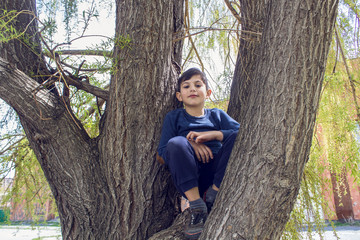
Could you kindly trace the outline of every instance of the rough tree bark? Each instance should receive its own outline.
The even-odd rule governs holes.
[[[44,74],[36,67],[43,63],[39,48],[27,55],[26,47],[20,41],[14,41],[1,45],[0,72],[0,97],[15,109],[20,118],[26,134],[48,180],[58,207],[64,239],[144,239],[156,232],[167,227],[175,217],[174,200],[175,193],[167,171],[155,162],[156,145],[159,138],[162,120],[166,112],[174,107],[174,92],[177,73],[173,64],[181,58],[182,42],[172,43],[173,33],[179,31],[182,26],[183,1],[138,1],[116,1],[117,9],[116,36],[128,36],[131,40],[130,47],[122,49],[119,45],[115,46],[114,62],[117,70],[111,81],[111,88],[98,139],[90,139],[83,127],[73,114],[66,96],[39,87],[43,79],[32,79],[30,76]],[[35,1],[2,1],[0,8],[35,11]],[[20,31],[32,19],[28,14],[21,21]],[[36,26],[27,29],[27,36],[36,36]],[[33,44],[40,46],[39,38],[30,38]]]
[[[308,158],[327,56],[331,40],[338,4],[338,0],[310,1],[296,0],[292,1],[281,0],[277,1],[241,1],[242,30],[261,31],[261,39],[249,40],[249,34],[241,42],[233,83],[229,109],[230,114],[240,121],[241,127],[220,193],[201,239],[279,239],[288,220],[297,196],[304,166]]]
[[[0,55],[6,59],[10,62],[17,68],[27,74],[35,73],[39,72],[38,66],[42,64],[42,59],[37,56],[37,54],[41,53],[40,44],[35,45],[31,46],[27,45],[16,40],[12,40],[7,44],[2,44],[0,41]],[[28,14],[20,14],[18,20],[19,21],[14,22],[16,30],[22,31],[27,27],[27,35],[29,38],[29,42],[39,43],[39,35],[36,34],[37,30],[37,22],[32,15]],[[23,10],[27,10],[31,12],[36,12],[35,0],[23,1],[17,1],[5,0],[0,2],[0,9],[10,11],[15,10],[19,11]],[[33,46],[34,51],[30,51]],[[22,59],[30,60],[32,61],[25,61]]]
[[[174,30],[174,1],[163,0],[155,1],[139,1],[128,0],[124,1],[117,0],[116,38],[128,35],[132,40],[130,46],[121,49],[119,45],[115,47],[115,60],[117,69],[110,86],[110,96],[107,106],[107,111],[103,130],[99,139],[100,163],[103,172],[107,172],[106,180],[111,190],[117,223],[109,225],[117,228],[120,234],[116,237],[127,236],[128,239],[143,239],[148,236],[163,228],[173,220],[174,215],[173,201],[169,201],[169,197],[174,196],[174,191],[167,197],[170,192],[165,188],[171,180],[164,177],[160,170],[159,165],[154,161],[163,117],[167,111],[174,107],[175,81],[177,74],[172,68],[174,46],[172,41]],[[177,1],[175,11],[182,11],[182,1]]]

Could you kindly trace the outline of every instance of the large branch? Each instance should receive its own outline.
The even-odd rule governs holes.
[[[14,108],[19,115],[25,117],[27,121],[34,122],[50,118],[58,111],[58,100],[49,90],[39,88],[39,83],[30,78],[7,61],[0,57],[0,97],[12,107]]]
[[[67,226],[79,226],[87,222],[90,222],[89,218],[95,218],[100,220],[93,220],[99,222],[107,217],[104,212],[98,212],[101,207],[89,209],[91,205],[100,206],[104,205],[103,198],[98,198],[99,195],[105,195],[107,188],[97,160],[96,148],[79,121],[75,118],[71,111],[61,98],[47,89],[41,88],[37,82],[15,68],[4,59],[0,58],[0,97],[13,107],[18,114],[31,147],[34,151],[38,160],[49,183],[57,204],[60,216],[64,220],[62,224],[65,229],[71,229]],[[75,211],[80,212],[79,218],[74,218],[73,215]],[[92,179],[90,182],[85,179]]]
[[[61,61],[58,54],[54,54],[52,57],[55,62],[60,75],[60,80],[66,82],[66,85],[70,85],[74,86],[78,89],[85,91],[103,99],[106,100],[108,99],[109,92],[100,88],[90,84],[88,80],[88,77],[78,77],[69,73],[65,70],[63,69]],[[77,70],[77,72],[81,71],[81,69],[82,63]],[[82,80],[85,79],[85,81]]]
[[[93,85],[92,85],[87,81],[81,81],[77,79],[68,77],[66,80],[67,80],[67,84],[74,86],[78,89],[85,91],[92,94],[97,97],[101,98],[105,100],[109,100],[108,99],[109,92]]]

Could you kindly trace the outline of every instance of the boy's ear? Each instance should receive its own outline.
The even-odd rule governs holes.
[[[176,92],[176,97],[178,100],[178,101],[182,102],[182,98],[180,92]]]
[[[211,89],[208,89],[206,92],[206,98],[209,98],[212,92]]]

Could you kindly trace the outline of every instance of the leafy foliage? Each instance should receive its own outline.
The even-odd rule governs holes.
[[[345,182],[347,182],[348,173],[359,185],[359,163],[360,159],[359,154],[359,123],[357,117],[355,101],[358,101],[358,97],[353,98],[353,94],[345,64],[351,64],[351,69],[352,79],[358,79],[358,59],[354,59],[346,62],[339,62],[339,45],[347,41],[343,38],[341,43],[334,40],[332,47],[329,54],[327,66],[319,108],[310,156],[304,172],[301,188],[298,198],[298,202],[293,211],[290,220],[287,225],[283,238],[286,239],[302,239],[304,236],[298,234],[298,230],[307,226],[306,231],[308,239],[312,239],[312,227],[314,226],[317,233],[320,237],[323,237],[323,226],[324,228],[323,214],[330,219],[334,219],[336,215],[330,207],[331,202],[325,196],[332,197],[332,194],[339,194],[340,197],[351,193],[342,190]],[[350,20],[344,20],[341,13],[338,18],[338,22],[345,22]],[[332,183],[330,176],[335,176],[336,182]],[[350,35],[342,30],[342,36]],[[351,27],[347,31],[355,31]],[[347,55],[352,56],[351,50]],[[329,223],[334,227],[333,221]]]
[[[359,57],[359,43],[360,31],[359,33],[360,27],[360,12],[359,5],[358,1],[354,0],[342,0],[341,3],[338,14],[338,24],[341,30],[342,39],[344,42],[346,51],[348,52],[349,58],[355,58]]]
[[[19,38],[20,36],[24,34],[24,32],[19,32],[14,25],[16,20],[19,15],[25,13],[26,11],[19,12],[12,10],[13,11],[8,11],[4,9],[1,10],[0,21],[0,43],[4,42],[5,43],[11,40]]]
[[[211,79],[210,86],[213,90],[212,99],[218,101],[228,96],[230,88],[229,84],[224,85],[228,88],[224,88],[221,81],[225,78],[228,84],[229,78],[224,76],[232,76],[237,52],[239,37],[237,33],[239,26],[224,3],[221,1],[197,0],[186,1],[185,18],[186,36],[184,44],[184,59],[182,67],[184,69],[194,66],[201,68],[208,76]]]
[[[38,162],[33,152],[30,147],[26,138],[22,138],[8,153],[7,156],[1,158],[1,163],[6,165],[9,168],[16,168],[16,172],[12,186],[9,190],[9,192],[2,200],[3,205],[6,203],[11,201],[12,212],[20,206],[24,213],[20,212],[26,220],[32,219],[36,222],[46,220],[46,216],[51,214],[55,217],[57,213],[56,208],[49,186]],[[10,167],[8,163],[11,163]]]

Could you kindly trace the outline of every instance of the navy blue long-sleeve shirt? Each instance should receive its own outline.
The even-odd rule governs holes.
[[[221,131],[224,137],[223,141],[228,137],[230,133],[238,130],[240,126],[238,122],[233,119],[226,113],[222,110],[216,108],[210,109],[204,109],[204,115],[199,117],[195,117],[188,114],[183,108],[179,108],[169,112],[166,116],[163,124],[161,137],[160,142],[158,148],[158,154],[166,161],[165,155],[166,145],[170,139],[176,136],[182,136],[186,137],[190,131],[200,132],[209,131]],[[214,155],[216,154],[221,147],[221,142],[216,140],[212,140],[204,143],[211,149]]]

